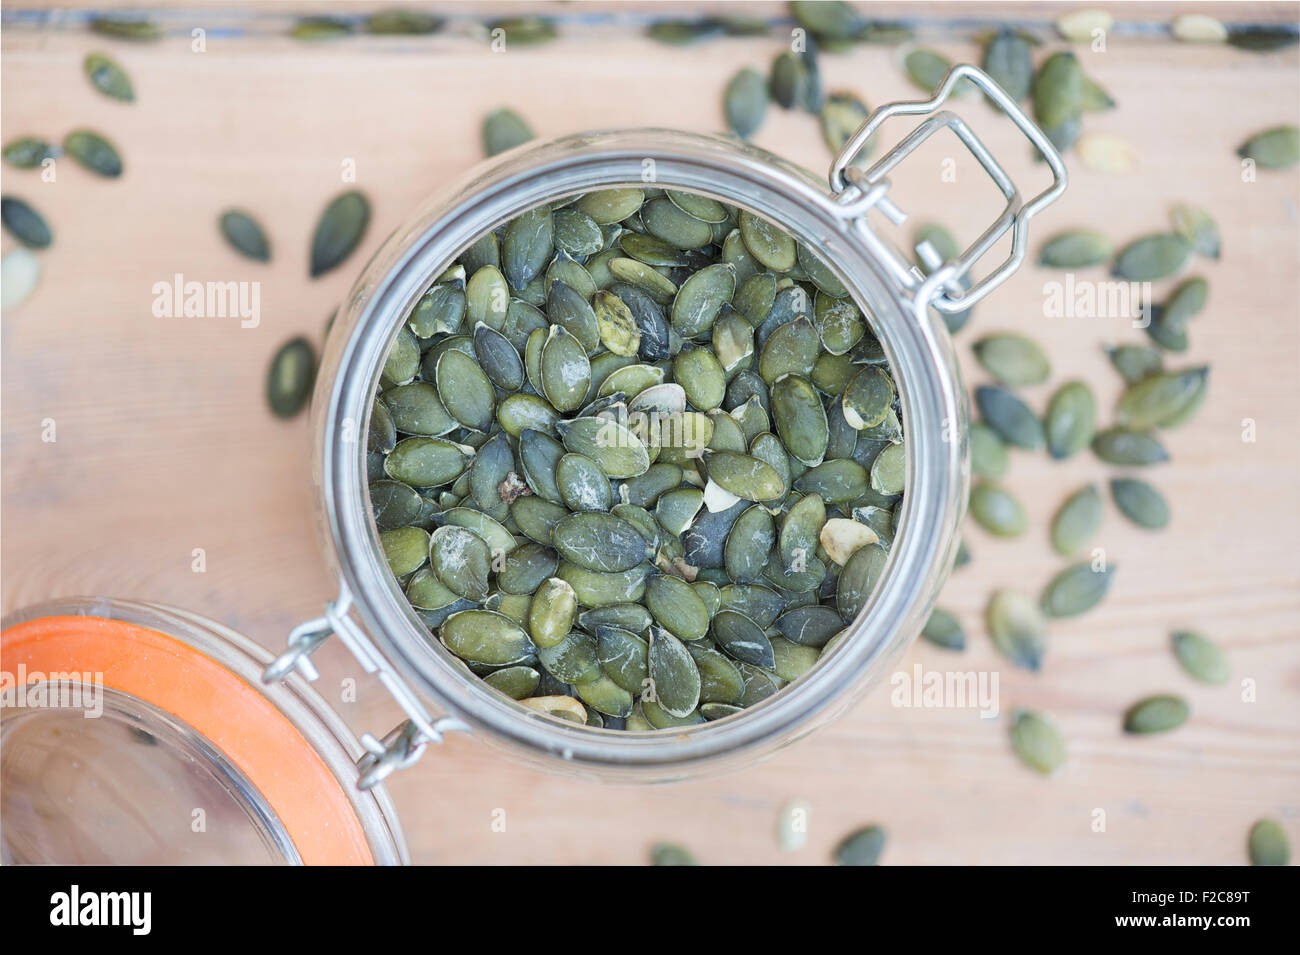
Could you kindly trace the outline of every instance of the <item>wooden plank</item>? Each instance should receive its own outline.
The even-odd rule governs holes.
[[[417,862],[640,862],[650,840],[673,838],[712,862],[821,862],[844,831],[871,820],[890,828],[887,862],[1238,863],[1253,819],[1274,814],[1296,839],[1300,815],[1298,449],[1297,180],[1294,169],[1243,182],[1234,147],[1256,130],[1297,119],[1296,51],[1265,55],[1115,36],[1104,54],[1079,49],[1085,67],[1121,105],[1084,123],[1132,143],[1139,167],[1131,176],[1099,176],[1072,159],[1069,193],[1033,227],[1034,244],[1063,227],[1095,226],[1120,241],[1166,227],[1172,203],[1190,200],[1211,210],[1223,229],[1224,259],[1192,266],[1212,282],[1211,306],[1194,324],[1191,350],[1172,364],[1212,362],[1210,398],[1195,422],[1167,436],[1173,462],[1153,474],[1175,511],[1167,533],[1141,533],[1109,509],[1100,541],[1119,569],[1111,597],[1092,615],[1054,625],[1051,652],[1040,675],[1006,668],[988,645],[979,616],[990,590],[1005,585],[1036,591],[1061,565],[1046,546],[1046,522],[1065,493],[1109,474],[1087,455],[1065,464],[1018,452],[1008,484],[1026,503],[1034,528],[1023,540],[1003,543],[970,529],[974,564],[955,574],[942,599],[966,624],[972,648],[960,657],[916,645],[899,665],[998,672],[1003,718],[983,721],[973,711],[899,709],[883,686],[835,724],[743,772],[669,787],[601,786],[526,769],[481,740],[455,736],[391,783]],[[213,616],[273,647],[332,593],[313,522],[307,421],[272,421],[261,399],[266,360],[282,340],[298,332],[314,337],[372,250],[426,195],[475,165],[481,116],[501,103],[517,108],[543,136],[618,125],[719,129],[721,87],[740,66],[766,63],[781,47],[775,38],[732,40],[686,50],[654,46],[621,27],[573,28],[550,47],[497,55],[461,36],[306,47],[275,36],[210,37],[202,55],[177,38],[150,46],[111,45],[134,79],[140,101],[129,107],[100,98],[79,75],[82,56],[106,43],[75,31],[4,30],[3,138],[98,127],[120,144],[128,170],[119,182],[100,182],[64,160],[54,184],[6,167],[4,190],[36,203],[57,233],[36,295],[3,319],[3,600],[6,611],[57,594],[102,593],[157,599]],[[1029,265],[979,309],[957,345],[969,383],[984,381],[967,347],[982,332],[1019,328],[1049,348],[1056,381],[1087,379],[1106,410],[1120,390],[1099,346],[1145,338],[1121,320],[1047,317],[1043,285],[1061,277]],[[934,144],[895,174],[895,196],[916,222],[939,221],[972,239],[997,209],[991,189],[949,144]],[[308,235],[350,159],[376,213],[364,246],[339,270],[315,282],[306,278]],[[152,286],[179,273],[190,279],[261,282],[261,324],[243,330],[232,320],[154,318]],[[1023,704],[1051,713],[1071,742],[1070,767],[1060,779],[1042,780],[1018,767],[1005,742],[1006,712]],[[822,61],[827,89],[856,89],[872,104],[916,95],[885,48],[867,47]],[[1170,629],[1199,626],[1229,648],[1235,683],[1223,689],[1194,686],[1166,648]],[[1135,698],[1164,689],[1187,695],[1196,714],[1186,728],[1158,739],[1123,738],[1118,715]],[[817,171],[830,163],[813,117],[772,111],[756,142]],[[254,210],[271,232],[274,264],[251,266],[224,248],[214,220],[230,204]],[[960,106],[1015,176],[1042,175],[1008,125],[973,99]],[[798,796],[814,806],[809,848],[782,858],[771,835],[777,806]],[[337,704],[357,730],[386,731],[398,711],[364,679],[359,702]],[[333,645],[322,652],[322,689],[332,700],[357,668]],[[1250,19],[1294,19],[1293,5],[1250,4]],[[972,43],[940,37],[935,46],[955,60],[978,57]],[[1242,703],[1235,680],[1254,680],[1258,702]],[[1051,17],[1056,9],[1037,3],[1015,14]],[[1094,809],[1106,811],[1106,833],[1091,832]],[[207,572],[192,572],[194,548],[204,549]],[[1242,442],[1245,418],[1254,419],[1258,440]],[[48,418],[58,427],[56,443],[41,440]],[[1027,390],[1041,410],[1052,388]],[[947,158],[956,161],[957,182],[942,180]],[[506,832],[493,830],[495,810],[506,810]]]

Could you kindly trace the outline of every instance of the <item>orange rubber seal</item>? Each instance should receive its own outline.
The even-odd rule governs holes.
[[[259,791],[279,819],[305,864],[313,865],[374,864],[361,823],[336,777],[289,719],[260,692],[230,670],[181,641],[154,630],[124,621],[85,616],[51,616],[23,622],[0,632],[0,651],[5,669],[16,675],[19,664],[39,673],[79,671],[103,674],[104,685],[160,708],[186,724],[219,748]]]

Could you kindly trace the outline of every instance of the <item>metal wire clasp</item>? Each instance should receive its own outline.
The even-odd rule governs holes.
[[[907,217],[887,195],[890,183],[885,175],[933,133],[945,127],[953,131],[992,178],[1007,200],[1003,211],[989,228],[955,259],[940,265],[932,260],[929,277],[923,276],[890,246],[881,242],[864,225],[861,231],[873,250],[882,255],[899,284],[914,292],[914,297],[949,315],[970,308],[1013,274],[1026,255],[1028,220],[1062,195],[1069,179],[1058,151],[1008,94],[984,72],[966,63],[951,68],[930,100],[894,102],[878,108],[848,140],[832,164],[828,177],[842,216],[864,223],[866,213],[874,207],[897,226]],[[960,81],[967,80],[980,89],[1016,124],[1045,159],[1053,177],[1052,184],[1025,205],[1017,187],[983,143],[959,116],[939,109],[949,98]],[[853,159],[886,119],[900,115],[920,115],[929,117],[865,171],[852,165]],[[965,290],[962,281],[974,264],[1010,230],[1012,234],[1012,252],[994,270]]]
[[[358,788],[365,790],[379,783],[395,770],[409,767],[418,760],[429,743],[441,743],[446,731],[470,729],[463,721],[451,717],[433,718],[406,682],[380,653],[349,614],[352,604],[352,596],[346,584],[340,579],[339,597],[326,605],[324,616],[300,624],[289,633],[287,650],[263,671],[262,681],[269,683],[283,680],[295,671],[308,681],[314,681],[319,675],[309,657],[330,637],[336,634],[368,673],[375,674],[409,718],[379,740],[369,733],[362,734],[359,741],[364,752],[357,763],[360,774]]]

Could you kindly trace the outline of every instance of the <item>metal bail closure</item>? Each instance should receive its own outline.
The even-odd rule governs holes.
[[[848,140],[832,164],[828,178],[844,219],[856,221],[861,238],[881,258],[899,285],[916,299],[950,315],[968,309],[1009,278],[1021,264],[1026,254],[1028,221],[1062,194],[1069,178],[1058,151],[1011,97],[984,72],[967,63],[951,68],[930,100],[893,102],[878,108]],[[995,222],[954,260],[941,264],[932,246],[918,250],[931,273],[926,278],[891,246],[875,236],[866,224],[866,214],[874,208],[897,226],[906,221],[906,215],[887,195],[891,181],[885,175],[937,130],[951,128],[994,181],[1008,202]],[[1024,204],[1017,187],[983,143],[960,117],[940,109],[963,79],[975,85],[1009,117],[1045,159],[1053,177],[1052,185]],[[929,117],[865,171],[851,162],[886,119],[899,115]],[[961,281],[976,262],[1011,230],[1012,248],[1007,258],[987,275],[965,290]]]
[[[359,789],[366,790],[381,782],[396,769],[404,769],[417,762],[429,743],[441,743],[445,732],[453,730],[469,731],[469,725],[453,717],[433,718],[406,682],[380,653],[349,614],[353,596],[341,579],[339,597],[327,605],[323,616],[296,626],[288,637],[288,649],[263,671],[262,680],[268,683],[281,681],[296,671],[307,681],[314,681],[320,675],[308,657],[330,637],[336,634],[367,672],[376,675],[409,718],[379,740],[367,732],[358,739],[365,752],[356,763],[361,774],[357,784]]]

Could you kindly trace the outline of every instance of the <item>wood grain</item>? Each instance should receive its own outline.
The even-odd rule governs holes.
[[[995,587],[1037,590],[1061,565],[1046,543],[1047,520],[1066,493],[1109,472],[1087,454],[1065,464],[1018,452],[1007,485],[1024,499],[1033,530],[1011,543],[968,530],[974,564],[955,573],[941,600],[967,626],[970,648],[960,656],[918,644],[902,665],[998,672],[1003,718],[983,721],[974,711],[900,709],[880,690],[839,721],[749,770],[696,782],[653,788],[591,784],[523,769],[481,740],[455,735],[391,784],[417,862],[640,863],[654,839],[681,841],[708,862],[819,863],[847,829],[872,821],[888,827],[887,863],[1241,863],[1250,822],[1271,814],[1300,842],[1300,500],[1300,331],[1296,170],[1243,180],[1234,148],[1258,129],[1297,121],[1296,50],[1257,55],[1116,30],[1104,54],[1078,48],[1086,70],[1114,95],[1119,109],[1086,117],[1085,128],[1125,138],[1139,156],[1133,174],[1103,177],[1071,160],[1068,195],[1033,225],[1034,243],[1065,227],[1092,226],[1121,241],[1167,227],[1170,206],[1182,200],[1209,208],[1223,229],[1223,259],[1192,266],[1211,281],[1211,304],[1193,325],[1191,350],[1171,364],[1212,363],[1210,396],[1197,419],[1167,437],[1173,461],[1152,473],[1175,513],[1166,533],[1140,532],[1108,508],[1100,542],[1118,569],[1111,596],[1093,614],[1056,624],[1042,673],[1013,670],[994,654],[981,627],[982,606]],[[127,173],[107,183],[62,160],[54,184],[6,167],[3,190],[35,203],[56,231],[37,293],[2,322],[3,602],[6,611],[59,594],[102,593],[174,603],[219,619],[273,648],[332,594],[314,530],[306,421],[276,422],[262,402],[266,361],[283,339],[299,333],[315,337],[366,257],[425,195],[480,160],[479,121],[490,108],[510,104],[544,137],[587,128],[654,125],[709,131],[721,127],[720,89],[739,67],[765,64],[781,47],[777,36],[678,49],[653,45],[616,21],[573,25],[555,45],[497,55],[462,35],[307,46],[276,36],[211,34],[201,55],[179,36],[145,47],[90,38],[72,24],[38,31],[7,20],[3,38],[3,139],[93,126],[120,144]],[[1061,277],[1030,265],[980,307],[958,341],[969,384],[983,381],[968,346],[982,332],[1014,328],[1033,334],[1052,354],[1055,384],[1077,376],[1093,384],[1106,417],[1120,387],[1100,345],[1145,338],[1122,320],[1045,317],[1043,284]],[[916,223],[939,220],[969,241],[992,217],[997,202],[973,165],[958,159],[956,183],[941,178],[952,142],[928,146],[895,174],[894,196]],[[350,159],[375,209],[366,243],[342,268],[314,282],[306,277],[309,233]],[[233,320],[154,318],[152,285],[180,273],[190,279],[261,282],[261,325],[243,330]],[[1006,742],[1007,712],[1023,704],[1051,714],[1071,744],[1068,770],[1044,780],[1018,766]],[[872,104],[915,95],[886,48],[866,47],[822,60],[827,89],[856,89]],[[1216,637],[1231,654],[1234,682],[1223,689],[1194,685],[1178,668],[1168,648],[1170,630],[1191,625]],[[1189,697],[1195,714],[1184,729],[1155,739],[1124,738],[1119,715],[1135,698],[1166,689]],[[830,163],[814,118],[773,110],[756,142],[816,170]],[[224,247],[215,218],[228,205],[253,209],[271,233],[273,264],[251,266]],[[973,98],[959,106],[1014,175],[1042,178],[1009,125]],[[80,74],[85,52],[108,45],[132,75],[139,102],[126,106],[98,96]],[[777,807],[795,797],[813,804],[811,838],[804,852],[783,857],[772,836]],[[338,705],[354,728],[382,733],[397,721],[396,707],[364,679],[359,702]],[[326,696],[359,669],[331,645],[319,654]],[[1218,6],[1223,17],[1294,20],[1293,4]],[[977,48],[942,28],[933,44],[955,60],[977,58]],[[1055,14],[1037,3],[1005,9],[1020,20]],[[1125,16],[1160,21],[1169,11],[1143,4]],[[1257,686],[1257,702],[1242,702],[1238,679]],[[1040,410],[1054,386],[1027,390]],[[194,548],[204,549],[207,572],[192,572]],[[1258,440],[1242,442],[1243,420],[1254,420]],[[1105,810],[1106,832],[1091,831],[1095,809]],[[506,810],[506,832],[492,830],[495,809]],[[58,441],[41,440],[48,418]]]

